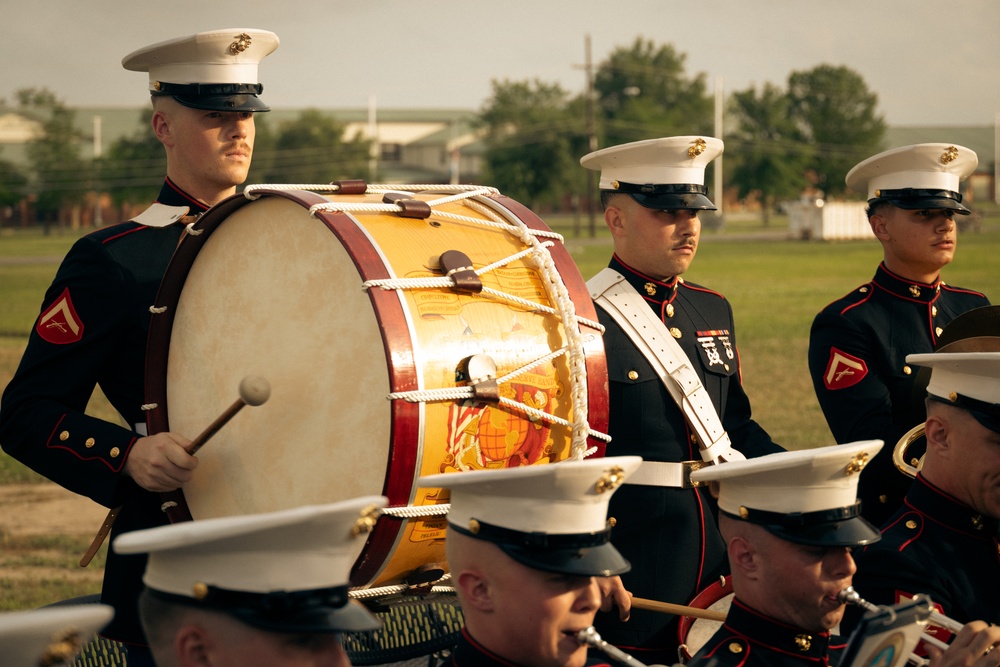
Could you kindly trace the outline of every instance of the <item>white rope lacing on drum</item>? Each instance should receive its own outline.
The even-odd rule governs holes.
[[[382,279],[365,281],[362,285],[363,290],[375,287],[385,290],[451,288],[455,287],[455,279],[449,275],[440,277]],[[493,288],[483,286],[479,296],[485,295],[525,307],[527,310],[543,312],[554,315],[558,314],[557,309]],[[535,252],[535,248],[529,248],[473,271],[478,277],[490,273],[496,269],[512,263]],[[604,328],[600,323],[586,318],[575,317],[578,322],[603,332]],[[539,245],[547,248],[555,244],[550,240]]]
[[[518,238],[528,249],[522,256],[540,274],[553,308],[527,301],[521,305],[559,315],[566,337],[569,360],[572,410],[574,418],[572,422],[511,400],[501,397],[500,402],[510,408],[519,410],[535,418],[572,428],[570,459],[583,459],[595,450],[585,445],[588,435],[610,442],[610,437],[591,430],[587,421],[588,405],[585,342],[579,327],[581,320],[602,331],[599,324],[584,320],[576,315],[574,305],[545,244],[538,241],[537,235],[563,239],[559,234],[534,230],[515,217],[509,220],[500,217],[492,208],[470,199],[476,196],[493,196],[500,193],[496,188],[470,185],[410,184],[368,184],[366,193],[435,191],[448,194],[444,197],[426,202],[431,208],[461,200],[485,219],[436,210],[433,215],[440,218],[501,229]],[[314,216],[321,211],[396,213],[404,212],[403,204],[396,203],[338,202],[323,202],[310,207],[309,213]],[[258,198],[256,191],[264,189],[285,190],[297,189],[336,192],[340,190],[340,184],[276,185],[248,185],[243,194],[249,199]],[[451,391],[467,392],[471,398],[472,387],[434,390],[434,400],[456,400],[435,397]],[[521,298],[484,288],[490,295],[521,303]],[[384,289],[407,289],[403,287],[384,287]],[[421,392],[405,392],[412,397]],[[538,365],[537,361],[529,364],[528,368]],[[432,400],[426,398],[404,400]]]
[[[414,518],[447,514],[450,509],[450,503],[442,503],[442,504],[422,506],[413,506],[385,507],[380,510],[381,514],[399,518]]]
[[[341,185],[329,183],[322,184],[257,184],[246,186],[243,192],[244,197],[250,200],[257,200],[261,196],[255,192],[258,190],[266,190],[285,191],[304,190],[320,192],[339,192]]]
[[[404,584],[399,584],[374,588],[351,588],[348,592],[349,597],[356,599],[365,599],[403,594],[413,592],[416,588],[422,596],[427,593],[436,594],[455,594],[454,586],[434,585],[428,589],[422,586],[415,586]],[[450,582],[451,578],[451,573],[446,573],[434,583]]]

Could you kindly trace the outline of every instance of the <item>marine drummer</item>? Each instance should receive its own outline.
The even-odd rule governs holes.
[[[958,237],[955,217],[971,214],[960,193],[960,182],[972,173],[979,161],[974,151],[959,145],[928,143],[893,149],[868,158],[854,167],[846,176],[847,187],[867,196],[867,214],[874,235],[883,248],[883,259],[872,280],[825,307],[814,319],[810,333],[809,366],[816,395],[835,440],[841,443],[871,438],[892,444],[925,418],[922,396],[915,396],[915,369],[904,360],[907,354],[932,352],[943,328],[963,312],[990,304],[982,293],[945,284],[940,271],[954,259]],[[863,473],[859,491],[865,517],[879,527],[899,507],[910,483],[892,467],[891,450],[884,450]]]
[[[577,639],[580,632],[590,628],[602,601],[601,580],[626,572],[630,565],[610,542],[613,521],[608,518],[608,501],[624,479],[639,466],[638,456],[564,461],[552,464],[423,476],[418,483],[425,487],[439,487],[450,492],[446,548],[448,564],[466,622],[451,661],[452,667],[579,667],[607,663],[605,656],[588,657],[588,648]]]
[[[690,484],[690,472],[711,459],[764,455],[781,449],[751,416],[751,406],[743,387],[733,311],[722,294],[682,278],[696,256],[700,238],[699,211],[716,210],[704,186],[706,166],[723,151],[723,141],[712,137],[682,136],[640,141],[599,150],[580,159],[584,167],[599,171],[604,219],[612,235],[614,251],[609,267],[587,282],[604,332],[609,378],[609,454],[642,456],[643,466],[612,499],[610,512],[618,521],[612,542],[634,566],[622,579],[626,588],[637,596],[684,605],[727,570],[724,547],[716,525],[714,501],[705,489]],[[677,617],[633,608],[627,623],[611,614],[599,614],[596,626],[605,639],[647,663],[671,664],[677,657]],[[681,406],[667,382],[676,376],[686,380]],[[643,327],[629,327],[634,315],[649,318]],[[704,435],[692,424],[710,424]],[[653,332],[657,340],[645,340],[642,332]],[[613,312],[630,314],[622,322]],[[660,352],[644,357],[643,349]]]
[[[198,461],[185,450],[190,434],[145,432],[143,373],[150,312],[161,279],[187,223],[233,193],[247,177],[255,139],[254,114],[270,110],[259,97],[258,64],[278,47],[278,37],[269,31],[249,29],[228,29],[201,33],[144,47],[126,56],[121,64],[128,70],[147,72],[153,108],[152,129],[167,153],[167,175],[155,204],[132,220],[85,235],[69,251],[46,294],[20,364],[0,403],[0,444],[8,454],[53,481],[110,508],[122,507],[114,526],[114,535],[166,523],[157,492],[172,491],[191,478]],[[108,554],[101,600],[115,608],[115,619],[103,634],[129,646],[129,667],[151,664],[139,624],[136,606],[145,557]],[[125,427],[89,416],[84,411],[97,385],[126,422]]]

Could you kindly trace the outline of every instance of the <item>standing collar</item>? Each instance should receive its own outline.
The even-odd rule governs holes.
[[[613,255],[608,267],[620,273],[633,288],[648,301],[656,303],[671,302],[676,295],[677,285],[683,283],[683,279],[676,276],[664,281],[652,278],[632,268],[623,262],[617,255]]]
[[[998,535],[998,520],[981,514],[968,507],[918,474],[905,499],[906,505],[936,522],[958,532],[983,540],[990,540]]]
[[[895,296],[909,300],[925,303],[930,303],[936,299],[943,283],[940,278],[933,283],[922,283],[906,279],[888,270],[883,262],[879,266],[873,280],[874,284],[883,290]]]
[[[830,632],[811,633],[780,622],[757,612],[735,598],[726,617],[725,627],[754,643],[779,652],[809,660],[826,662],[830,644]]]
[[[209,206],[193,197],[185,192],[168,178],[166,178],[156,199],[156,203],[163,204],[169,206],[186,206],[190,207],[189,215],[193,215],[198,213],[202,213],[208,210]]]

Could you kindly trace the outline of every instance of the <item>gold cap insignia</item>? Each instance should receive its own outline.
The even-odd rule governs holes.
[[[644,288],[648,296],[654,296],[657,291],[656,285],[651,282],[647,282],[644,284]]]
[[[247,33],[243,33],[235,37],[236,40],[229,46],[229,53],[232,55],[236,55],[245,51],[251,44],[251,37]]]
[[[707,148],[707,144],[703,138],[697,138],[693,143],[693,145],[689,147],[687,153],[689,158],[694,158],[704,153]]]
[[[595,492],[599,494],[609,491],[612,491],[620,485],[624,479],[624,470],[619,466],[615,466],[605,471],[595,485]]]
[[[379,509],[374,505],[369,505],[361,510],[359,518],[355,522],[351,530],[351,536],[355,538],[362,534],[366,534],[372,531],[381,513]]]
[[[861,452],[853,457],[846,467],[845,470],[845,476],[850,476],[861,471],[864,468],[868,461],[868,454],[865,452]]]
[[[954,146],[949,146],[941,156],[940,160],[942,164],[947,164],[957,159],[959,155],[958,149]]]

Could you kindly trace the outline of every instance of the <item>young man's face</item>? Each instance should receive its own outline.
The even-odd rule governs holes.
[[[766,597],[768,608],[757,610],[778,620],[810,632],[827,631],[839,624],[846,606],[837,600],[838,593],[850,585],[856,569],[849,547],[815,547],[788,542],[762,531],[766,543],[762,548],[760,566],[770,594]]]
[[[599,589],[595,577],[565,575],[534,570],[508,558],[492,572],[495,632],[491,635],[504,643],[487,647],[504,658],[523,667],[583,667],[587,656],[587,648],[575,639],[578,632],[591,626],[601,601]]]
[[[922,276],[936,277],[937,273],[953,260],[957,242],[957,233],[954,217],[954,211],[946,209],[933,209],[911,210],[890,206],[883,206],[877,214],[872,216],[871,222],[873,230],[882,243],[888,268],[898,274],[913,279],[918,279]]]
[[[605,211],[605,220],[614,237],[615,252],[619,258],[632,268],[655,279],[664,280],[683,274],[689,267],[695,256],[700,235],[700,223],[695,210],[662,210],[646,208],[628,196],[618,196]]]
[[[222,667],[350,667],[351,663],[336,634],[309,634],[275,633],[246,628],[245,632],[216,639],[216,643],[208,643],[212,650],[208,653],[212,658],[211,666]]]
[[[206,202],[212,204],[234,192],[236,187],[245,181],[250,167],[255,135],[253,112],[224,112],[189,108],[170,100],[159,100],[154,114],[153,125],[157,135],[168,149],[168,176],[183,189],[198,197],[214,199]]]

